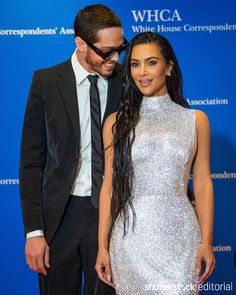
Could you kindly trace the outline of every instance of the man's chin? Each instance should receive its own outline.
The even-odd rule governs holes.
[[[103,74],[103,76],[107,77],[111,76],[115,68],[115,63],[108,63],[110,62],[106,63],[104,62],[101,67],[101,71]]]
[[[105,78],[107,78],[111,76],[113,72],[114,69],[110,69],[112,70],[103,70],[98,72],[99,74]]]

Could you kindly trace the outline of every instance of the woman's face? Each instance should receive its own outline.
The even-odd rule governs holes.
[[[170,64],[166,64],[166,62],[160,51],[160,48],[156,44],[151,43],[145,44],[134,45],[131,56],[131,75],[136,85],[141,92],[145,96],[158,96],[163,95],[167,93],[166,76],[170,74],[172,67]]]

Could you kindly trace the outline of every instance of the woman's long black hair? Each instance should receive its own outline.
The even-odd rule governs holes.
[[[131,150],[135,137],[135,128],[139,120],[139,111],[143,96],[135,84],[131,76],[131,68],[130,64],[133,47],[140,44],[155,44],[159,47],[167,65],[171,63],[173,67],[171,71],[171,75],[166,77],[167,90],[172,100],[178,104],[188,108],[188,102],[183,98],[182,89],[182,74],[176,57],[172,47],[167,39],[160,35],[152,32],[144,32],[134,37],[130,42],[127,48],[124,62],[123,83],[121,103],[121,107],[117,114],[116,121],[113,127],[114,139],[113,177],[111,205],[111,231],[118,216],[121,216],[124,226],[124,235],[126,234],[130,223],[129,208],[131,208],[132,214],[132,228],[134,229],[136,218],[135,211],[132,202],[132,192],[134,171],[132,163]]]

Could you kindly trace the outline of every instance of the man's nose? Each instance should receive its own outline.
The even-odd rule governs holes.
[[[118,62],[119,60],[119,54],[117,51],[112,58],[109,59],[114,62]]]

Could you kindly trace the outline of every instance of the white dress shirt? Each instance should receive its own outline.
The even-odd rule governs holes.
[[[91,196],[92,177],[91,170],[91,157],[92,153],[91,146],[91,126],[90,103],[90,97],[89,93],[90,87],[90,83],[87,77],[90,73],[88,72],[80,65],[76,56],[76,50],[71,58],[72,64],[76,79],[76,86],[77,92],[79,113],[80,119],[80,158],[75,181],[72,190],[71,194],[82,197],[83,196]],[[100,99],[101,117],[101,123],[104,115],[107,99],[108,81],[99,75],[98,82],[98,86]]]

